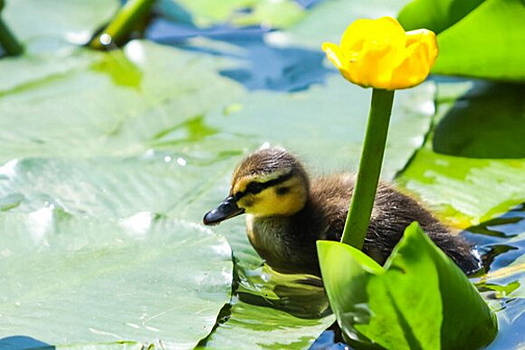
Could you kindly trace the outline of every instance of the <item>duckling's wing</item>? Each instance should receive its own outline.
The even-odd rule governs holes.
[[[324,231],[319,234],[319,239],[339,241],[341,238],[345,223],[351,196],[354,185],[353,176],[349,174],[339,174],[331,176],[318,178],[312,181],[311,190],[311,198],[312,204],[316,212],[320,213],[319,220],[323,222]]]

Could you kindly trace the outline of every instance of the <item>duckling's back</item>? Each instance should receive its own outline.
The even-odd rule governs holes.
[[[381,183],[378,188],[363,251],[377,261],[382,264],[391,253],[394,247],[401,238],[406,227],[414,221],[418,221],[430,238],[461,268],[467,273],[477,270],[479,266],[479,261],[472,253],[470,245],[461,237],[455,235],[416,200],[396,190],[387,184]],[[311,199],[312,209],[322,213],[320,220],[324,221],[325,230],[320,234],[319,239],[335,240],[340,241],[342,234],[349,205],[349,201],[354,187],[354,176],[346,173],[332,176],[313,179],[311,187]]]

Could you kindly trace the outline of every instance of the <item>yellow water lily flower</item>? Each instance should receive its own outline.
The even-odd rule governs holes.
[[[340,71],[343,76],[348,80],[363,87],[369,87],[392,90],[412,87],[421,83],[428,75],[438,53],[437,43],[435,34],[431,30],[422,29],[406,32],[396,19],[389,17],[383,17],[375,20],[365,19],[359,19],[352,23],[344,32],[339,46],[333,43],[323,43],[322,48],[328,58]]]

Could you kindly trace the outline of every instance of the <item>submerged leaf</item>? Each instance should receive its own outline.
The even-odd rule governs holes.
[[[386,348],[407,349],[451,349],[455,348],[468,349],[475,349],[488,343],[493,339],[497,331],[495,317],[477,291],[460,269],[427,237],[417,223],[413,223],[407,229],[403,238],[396,247],[383,268],[362,252],[342,243],[323,241],[318,242],[318,249],[323,277],[331,305],[337,315],[339,323],[348,342],[364,343],[366,347],[376,344]]]

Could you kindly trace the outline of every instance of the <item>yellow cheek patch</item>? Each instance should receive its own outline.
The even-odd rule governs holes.
[[[240,199],[237,203],[238,206],[246,210],[246,212],[249,212],[249,208],[253,206],[255,202],[254,197],[253,195],[249,195]]]
[[[304,206],[304,202],[296,196],[289,195],[283,196],[277,196],[274,191],[265,191],[269,193],[266,197],[255,203],[251,209],[254,215],[268,216],[277,215],[291,215],[299,211]]]

